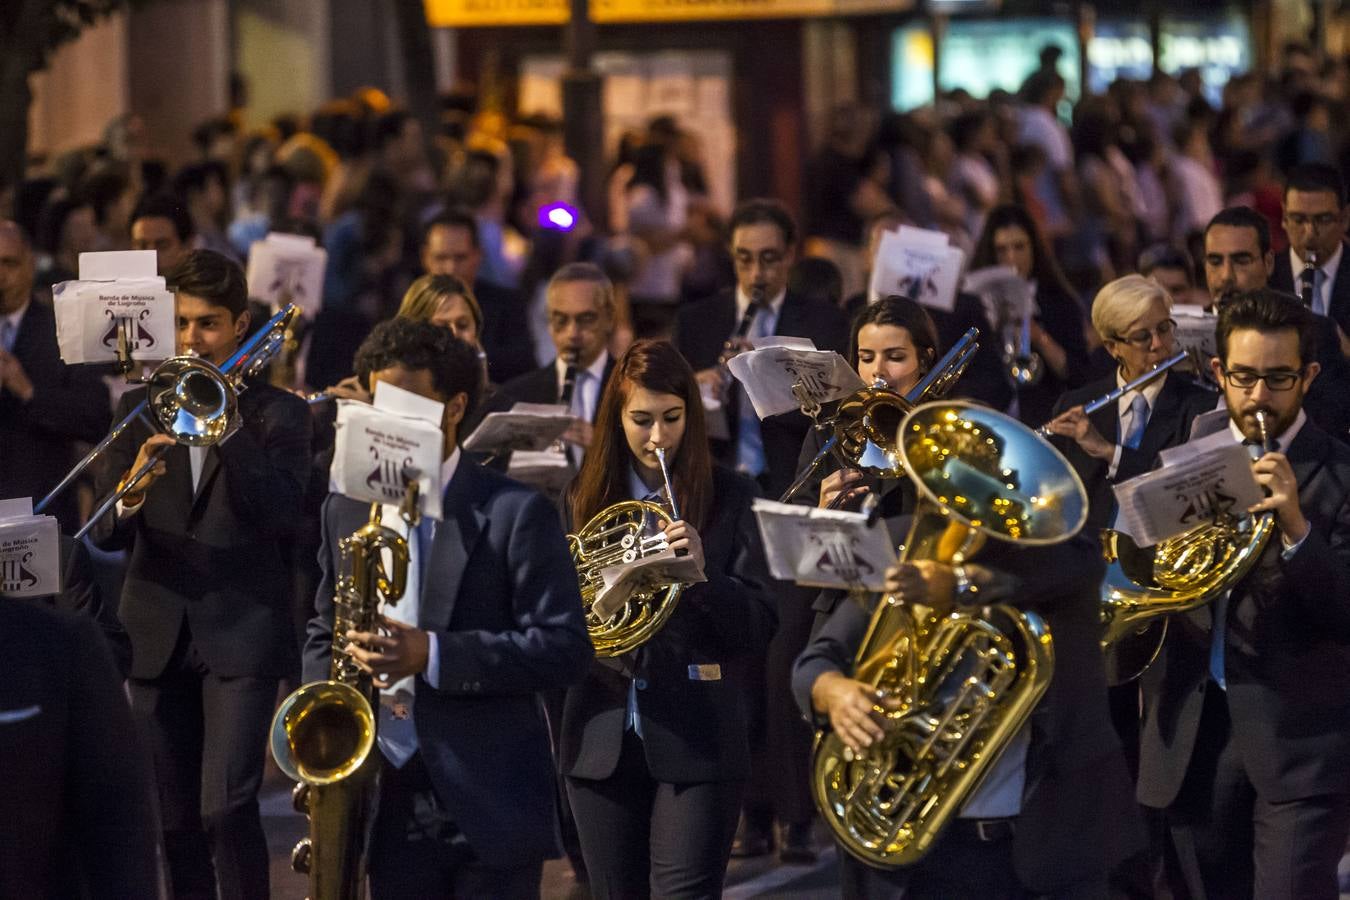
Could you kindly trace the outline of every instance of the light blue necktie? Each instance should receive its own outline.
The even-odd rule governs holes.
[[[758,477],[767,467],[761,430],[761,424],[752,404],[743,387],[737,381],[737,389],[740,393],[738,408],[738,434],[736,454],[736,467],[739,472]],[[765,337],[772,333],[771,325],[772,309],[766,306],[757,313],[749,334],[752,339]]]
[[[0,346],[7,352],[12,352],[14,346],[17,330],[16,326],[8,317],[0,321]]]
[[[1142,439],[1147,424],[1149,408],[1147,400],[1142,394],[1136,394],[1132,400],[1130,406],[1131,417],[1128,431],[1123,442],[1123,446],[1129,449],[1137,449]]]
[[[1212,609],[1211,642],[1209,664],[1210,676],[1220,688],[1226,690],[1225,665],[1226,619],[1231,590],[1223,592],[1215,601]],[[1259,444],[1247,443],[1247,448],[1253,459],[1259,459],[1265,452]]]
[[[1325,284],[1326,274],[1322,268],[1316,268],[1314,276],[1313,311],[1322,315],[1327,315],[1326,305],[1323,299],[1323,288]]]

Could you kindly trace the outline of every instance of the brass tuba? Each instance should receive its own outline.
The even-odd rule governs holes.
[[[339,576],[335,587],[330,679],[301,685],[282,702],[272,721],[270,744],[273,757],[284,774],[298,782],[292,795],[296,810],[309,816],[309,835],[298,843],[292,853],[292,868],[310,878],[308,900],[357,900],[362,897],[370,830],[373,825],[378,790],[379,756],[374,750],[378,720],[374,712],[372,679],[345,652],[348,630],[373,632],[381,603],[394,604],[405,592],[410,557],[407,540],[381,523],[381,504],[372,502],[368,523],[339,542]],[[411,528],[417,518],[417,481],[411,480],[407,487],[401,513]],[[382,552],[388,550],[391,562],[386,570]]]
[[[885,722],[886,737],[863,753],[855,754],[832,732],[817,733],[811,785],[824,819],[846,850],[873,867],[888,868],[910,865],[922,858],[949,820],[956,815],[1024,723],[1049,685],[1053,669],[1053,641],[1041,617],[1004,604],[945,612],[883,596],[855,658],[853,677],[875,688],[899,708],[876,707]],[[906,418],[897,439],[903,462],[922,495],[901,558],[959,563],[969,559],[988,537],[1027,546],[1065,542],[1081,529],[1087,514],[1087,494],[1073,469],[1057,451],[1016,420],[985,408],[958,401],[917,406]]]
[[[887,387],[881,380],[840,400],[832,419],[816,423],[817,427],[830,430],[830,436],[817,454],[779,499],[786,503],[806,485],[828,457],[833,455],[841,465],[893,480],[904,476],[904,469],[896,443],[899,427],[904,418],[917,404],[941,398],[949,392],[973,359],[978,349],[978,329],[970,328],[916,386],[903,395]],[[819,404],[805,404],[802,409],[814,420],[820,411]]]
[[[616,657],[637,649],[659,631],[673,613],[684,588],[683,583],[654,585],[635,591],[617,611],[605,616],[596,608],[596,600],[604,586],[603,571],[610,567],[634,563],[643,557],[664,551],[668,545],[662,533],[679,515],[663,448],[655,448],[661,466],[669,508],[644,500],[631,500],[615,503],[598,512],[576,533],[567,536],[577,574],[590,637],[597,657]]]
[[[1267,512],[1252,516],[1229,510],[1218,510],[1212,520],[1149,548],[1139,548],[1127,534],[1104,528],[1101,537],[1108,568],[1102,588],[1103,647],[1116,653],[1108,668],[1111,683],[1124,683],[1140,675],[1157,657],[1166,636],[1166,616],[1197,609],[1233,587],[1259,560],[1274,529],[1274,514]],[[1266,451],[1272,448],[1264,411],[1255,413]]]

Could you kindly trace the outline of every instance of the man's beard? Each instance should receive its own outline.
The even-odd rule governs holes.
[[[1253,414],[1259,410],[1266,412],[1267,436],[1272,439],[1280,439],[1294,423],[1303,405],[1304,393],[1302,387],[1295,387],[1292,391],[1297,391],[1298,401],[1283,416],[1268,404],[1256,404],[1244,408],[1242,413],[1236,414],[1230,409],[1230,417],[1248,440],[1260,441],[1262,437]]]

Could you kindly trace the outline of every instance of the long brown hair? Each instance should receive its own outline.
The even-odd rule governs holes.
[[[634,388],[675,395],[685,402],[685,431],[673,460],[669,461],[672,482],[683,520],[700,530],[707,514],[711,492],[712,466],[702,401],[695,376],[687,361],[668,341],[644,340],[634,343],[618,361],[599,401],[592,441],[569,496],[573,525],[578,529],[602,509],[629,497],[629,473],[634,463],[623,428],[622,411]]]

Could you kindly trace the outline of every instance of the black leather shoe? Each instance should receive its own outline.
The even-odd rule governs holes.
[[[789,823],[782,828],[779,858],[781,862],[789,864],[811,864],[817,861],[817,853],[812,842],[812,823],[808,821],[803,823]]]
[[[752,826],[743,819],[737,832],[730,855],[735,858],[746,858],[763,856],[769,854],[773,848],[772,831],[758,826]]]

